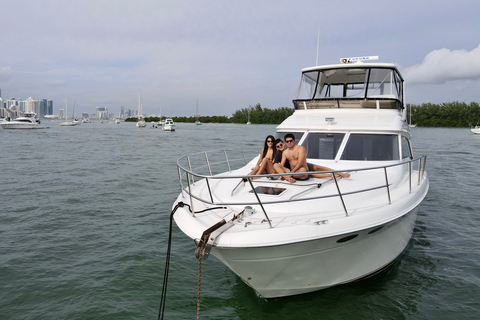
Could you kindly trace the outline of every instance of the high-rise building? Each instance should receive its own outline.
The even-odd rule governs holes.
[[[40,102],[36,100],[35,100],[31,97],[29,97],[25,102],[25,111],[28,112],[32,112],[36,113],[39,117],[42,117],[41,113]]]
[[[17,100],[14,98],[10,98],[5,101],[5,107],[9,109],[13,106],[15,106],[19,105]]]
[[[45,99],[41,99],[43,100],[39,100],[39,106],[40,104],[39,112],[38,116],[42,118],[46,115],[48,114],[47,107],[47,100]]]
[[[104,107],[96,107],[96,114],[95,114],[97,119],[108,119],[108,109]]]
[[[47,114],[49,115],[53,115],[53,100],[47,100]]]

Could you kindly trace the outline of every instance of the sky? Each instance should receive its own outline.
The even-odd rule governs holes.
[[[70,107],[75,99],[77,111],[95,113],[95,107],[107,107],[110,113],[119,114],[121,106],[136,110],[140,91],[145,115],[160,114],[167,116],[195,116],[198,98],[199,114],[230,116],[237,110],[258,104],[266,108],[292,107],[300,80],[302,68],[325,64],[337,64],[342,57],[379,55],[379,62],[395,63],[405,78],[407,103],[480,102],[480,0],[436,1],[409,0],[389,1],[250,0],[188,0],[83,0],[75,1],[53,0],[1,0],[0,37],[0,86],[2,98],[47,99],[54,101],[54,115],[68,101]]]

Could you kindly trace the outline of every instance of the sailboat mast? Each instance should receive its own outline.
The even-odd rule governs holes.
[[[141,111],[141,92],[139,88],[138,104],[138,111],[137,118],[140,119]]]

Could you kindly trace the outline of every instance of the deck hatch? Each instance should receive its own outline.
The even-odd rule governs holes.
[[[255,188],[255,192],[258,194],[276,195],[280,195],[282,193],[286,190],[286,188],[282,188],[266,186],[258,186],[256,187]],[[253,190],[250,190],[249,193],[253,193]]]

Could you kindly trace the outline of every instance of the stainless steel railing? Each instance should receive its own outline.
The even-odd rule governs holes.
[[[310,184],[301,186],[301,191],[288,199],[272,200],[261,200],[253,184],[252,178],[267,177],[277,177],[291,175],[298,175],[298,173],[282,174],[252,175],[229,175],[221,174],[243,167],[248,163],[247,159],[252,159],[259,154],[259,149],[231,149],[215,150],[195,153],[184,156],[177,160],[177,165],[180,185],[182,196],[187,195],[190,199],[190,204],[194,213],[194,199],[209,205],[221,205],[225,206],[232,205],[259,205],[271,227],[271,223],[264,205],[298,201],[305,201],[324,198],[337,197],[341,200],[346,216],[349,214],[343,198],[348,195],[370,191],[385,188],[388,201],[391,205],[391,195],[389,177],[389,170],[401,166],[407,166],[409,183],[409,192],[412,192],[412,182],[413,163],[418,163],[418,173],[417,186],[425,178],[426,156],[417,158],[383,166],[371,167],[361,169],[357,168],[350,170],[341,170],[341,172],[354,172],[376,170],[384,170],[385,182],[377,186],[356,190],[352,192],[342,192],[335,174],[340,171],[333,171],[311,172],[305,174],[325,173],[332,174],[333,180],[336,186],[336,193],[311,197],[298,197],[298,195],[303,194],[307,191],[316,188],[317,183]],[[247,182],[255,196],[255,201],[251,202],[235,202],[215,201],[212,191],[211,181],[221,179],[238,179],[240,183]],[[193,193],[192,188],[199,179],[205,179],[207,190],[208,188],[208,198],[202,197]],[[262,184],[269,183],[269,181],[262,181]],[[278,181],[273,181],[270,183],[278,183]],[[236,192],[234,188],[232,195]]]

